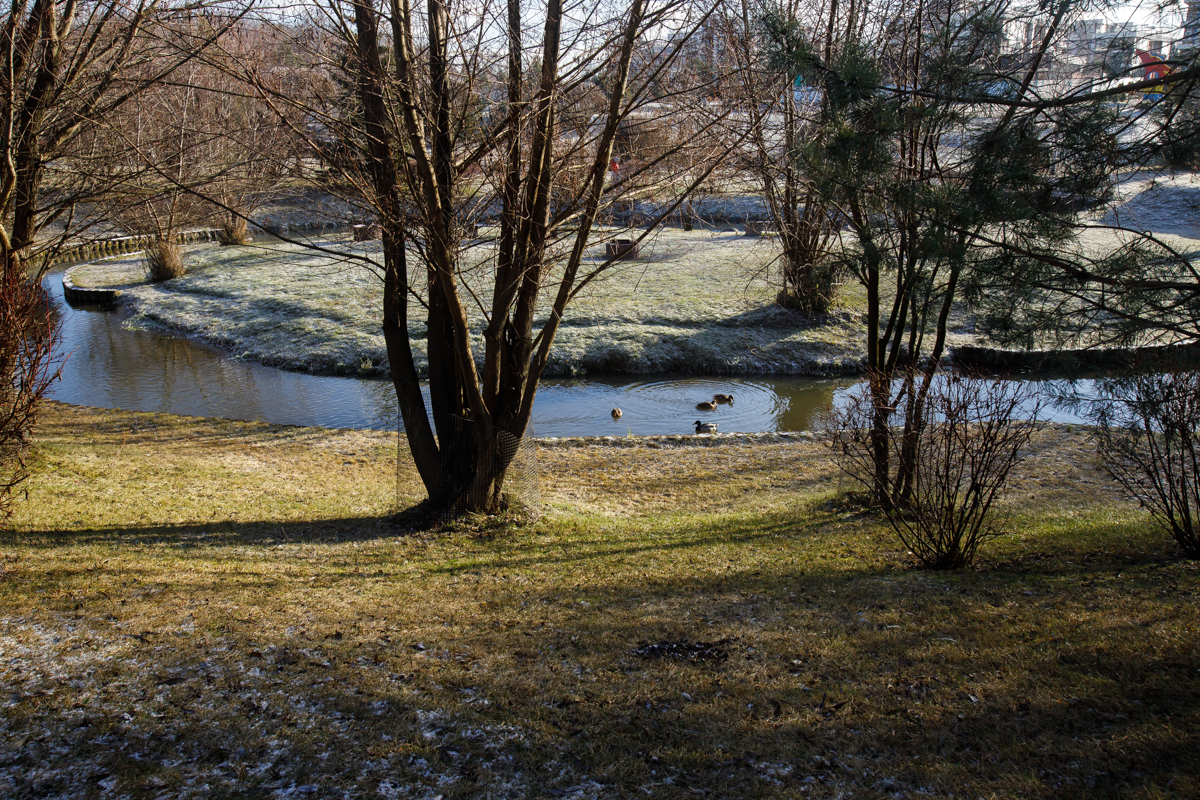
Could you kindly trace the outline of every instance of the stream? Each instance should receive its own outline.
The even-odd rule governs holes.
[[[77,405],[332,428],[397,429],[396,395],[387,379],[310,375],[232,359],[221,351],[184,338],[153,332],[128,330],[122,325],[123,312],[119,309],[73,308],[63,298],[62,271],[53,271],[44,281],[62,325],[62,349],[68,356],[60,379],[49,391],[50,398]],[[718,423],[720,432],[806,431],[818,427],[823,414],[858,382],[857,378],[826,379],[760,376],[718,377],[662,375],[658,376],[604,376],[542,380],[534,407],[531,434],[540,437],[649,435],[692,433],[694,420]],[[733,394],[736,402],[707,412],[695,410],[696,403],[710,399],[714,393]],[[1083,421],[1067,410],[1050,408],[1042,416],[1066,423]],[[615,406],[623,409],[621,419],[613,420],[610,412]]]

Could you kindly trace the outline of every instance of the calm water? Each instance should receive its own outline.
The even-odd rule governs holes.
[[[324,427],[396,429],[397,411],[391,383],[385,380],[318,376],[285,371],[226,358],[221,352],[184,339],[123,329],[119,311],[73,309],[64,302],[60,272],[45,279],[63,324],[63,349],[70,354],[61,378],[49,394],[56,400],[80,405]],[[614,376],[582,379],[546,379],[539,390],[533,413],[534,434],[543,437],[691,433],[695,419],[718,423],[720,432],[753,432],[812,429],[823,414],[857,379],[823,380],[800,378],[711,378],[687,376],[663,376],[634,379]],[[697,412],[694,405],[718,392],[735,395],[735,403],[712,412]],[[622,408],[623,418],[614,421],[609,413],[614,406]],[[1054,419],[1076,421],[1069,413],[1055,412]]]

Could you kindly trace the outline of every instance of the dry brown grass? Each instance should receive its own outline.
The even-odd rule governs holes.
[[[176,242],[162,239],[156,239],[148,244],[143,253],[143,258],[150,282],[157,283],[177,278],[185,275],[187,271],[183,261],[182,250]]]
[[[983,553],[978,570],[942,575],[911,568],[884,526],[843,502],[819,445],[543,449],[540,455],[551,510],[540,522],[496,535],[399,536],[379,523],[396,505],[395,437],[384,435],[55,407],[42,431],[43,464],[14,532],[0,546],[0,797],[222,797],[1192,797],[1200,794],[1197,564],[1176,559],[1142,512],[1114,500],[1079,429],[1057,428],[1041,440],[1010,502],[1018,517],[1014,534]],[[689,662],[638,656],[644,642],[719,643],[726,660]],[[405,468],[399,480],[402,503],[416,499],[418,486]]]

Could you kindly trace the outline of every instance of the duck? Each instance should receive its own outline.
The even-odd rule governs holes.
[[[693,424],[695,425],[697,434],[704,433],[717,433],[718,423],[702,422],[698,420]]]
[[[709,401],[704,401],[696,405],[696,410],[707,411],[712,411],[716,409],[717,405],[715,402]]]
[[[619,408],[612,408],[611,415],[614,420],[620,419],[623,414],[622,410]]]
[[[715,394],[712,402],[720,404],[733,404],[734,400],[734,396],[731,394]]]

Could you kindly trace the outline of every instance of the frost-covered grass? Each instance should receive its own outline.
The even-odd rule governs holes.
[[[884,525],[842,500],[827,452],[810,440],[756,447],[707,437],[693,446],[539,447],[548,512],[538,523],[501,532],[467,525],[436,537],[406,536],[379,521],[420,492],[407,458],[397,471],[395,438],[378,432],[320,430],[51,406],[39,439],[42,462],[13,530],[0,542],[0,797],[618,798],[1193,797],[1200,793],[1200,695],[1197,564],[1176,559],[1167,536],[1150,528],[1144,512],[1115,498],[1079,428],[1054,427],[1035,442],[1006,503],[1016,514],[1009,536],[990,545],[976,570],[937,574],[913,568]],[[727,658],[715,661],[649,657],[662,644],[703,644]]]
[[[618,263],[573,303],[556,340],[549,370],[552,374],[580,374],[588,371],[638,373],[670,371],[713,373],[837,373],[856,370],[864,344],[856,291],[848,290],[845,305],[819,326],[774,305],[776,241],[743,237],[740,232],[665,230],[643,243],[640,260]],[[351,259],[277,243],[242,247],[194,246],[187,252],[189,275],[158,285],[129,285],[138,258],[112,259],[79,268],[73,274],[80,285],[122,285],[134,326],[163,328],[203,339],[240,357],[289,368],[326,372],[374,372],[387,365],[381,327],[381,283],[376,272]],[[467,256],[478,265],[467,277],[484,298],[494,243],[480,243]],[[379,243],[351,243],[340,237],[319,242],[334,252],[380,260]],[[414,297],[410,310],[412,343],[422,370],[426,366],[421,304]],[[589,264],[602,262],[604,235],[595,236]],[[472,328],[482,327],[483,315],[472,306]],[[543,294],[548,303],[553,287]]]
[[[384,346],[380,329],[382,284],[373,272],[342,257],[314,255],[311,251],[281,245],[225,247],[210,244],[187,247],[186,260],[189,271],[184,277],[162,283],[129,285],[128,278],[141,259],[138,255],[102,261],[76,269],[72,275],[81,285],[104,286],[106,274],[123,289],[122,300],[134,311],[129,323],[135,327],[152,327],[183,333],[227,350],[235,356],[278,366],[324,372],[374,371],[370,365],[383,361]],[[360,255],[364,248],[340,240],[325,242],[350,255]]]
[[[570,305],[552,351],[548,374],[684,372],[706,374],[836,374],[859,371],[865,353],[864,290],[847,277],[834,314],[815,322],[773,305],[778,289],[778,240],[743,237],[740,225],[714,230],[661,229],[644,242],[640,260],[618,263]],[[381,261],[379,243],[352,243],[344,236],[317,239],[325,253],[277,242],[243,247],[193,246],[187,253],[190,275],[158,285],[145,284],[140,256],[110,259],[76,269],[73,276],[80,286],[120,286],[133,313],[130,325],[159,328],[202,339],[239,357],[292,369],[351,374],[386,372],[387,360],[381,329],[381,280],[365,263]],[[1182,252],[1200,252],[1200,178],[1135,172],[1121,180],[1116,204],[1104,212],[1103,222],[1153,231]],[[490,304],[490,268],[496,243],[483,241],[468,251],[465,282],[484,305]],[[948,345],[990,344],[977,335],[969,309],[957,307],[953,316]],[[410,333],[420,371],[426,369],[423,312],[418,298],[411,298]],[[638,235],[641,231],[599,229],[593,235],[586,266],[601,263],[605,239]],[[1120,235],[1090,230],[1079,243],[1086,252],[1108,251],[1122,243]],[[413,286],[423,286],[421,262],[415,253],[410,254]],[[1101,334],[1087,329],[1070,344],[1084,347]],[[471,304],[472,330],[482,329],[483,313]],[[748,197],[729,196],[731,205],[748,208]],[[555,287],[549,284],[542,295],[543,306],[551,301]],[[1038,346],[1053,347],[1060,344],[1047,336]]]

